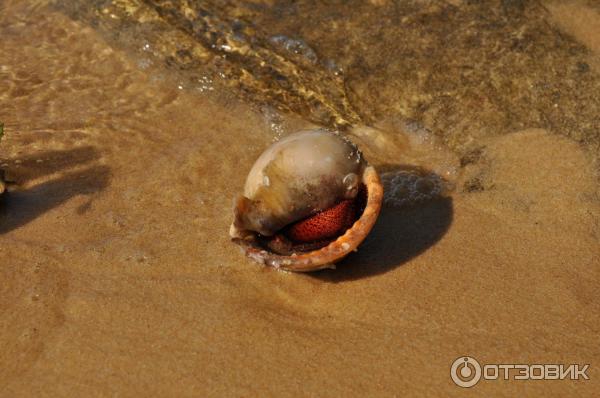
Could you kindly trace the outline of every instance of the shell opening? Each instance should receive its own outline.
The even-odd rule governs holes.
[[[362,183],[358,188],[358,193],[354,199],[343,200],[330,208],[319,212],[285,227],[272,237],[258,236],[259,245],[273,252],[282,255],[291,255],[295,253],[302,253],[312,251],[324,247],[345,233],[363,213],[367,202],[367,187]]]
[[[276,229],[277,233],[270,237],[261,234],[255,229],[249,229],[237,224],[235,219],[232,224],[230,233],[233,242],[239,245],[247,256],[260,263],[280,269],[297,272],[308,272],[331,267],[358,247],[374,226],[382,206],[383,198],[383,187],[377,172],[373,166],[366,165],[360,174],[359,188],[356,196],[352,198],[342,197],[338,203],[326,210],[299,221],[295,220],[292,224]],[[338,206],[354,208],[354,216],[349,218],[354,222],[347,229],[341,228],[331,238],[313,240],[309,239],[305,242],[291,241],[287,235],[290,229],[301,223],[311,223],[324,217],[324,213],[331,211]],[[347,210],[336,209],[333,213],[343,214],[347,214]],[[349,199],[353,199],[352,206],[340,203]],[[320,234],[324,231],[317,227]]]

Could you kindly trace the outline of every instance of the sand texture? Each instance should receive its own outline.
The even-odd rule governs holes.
[[[235,18],[256,23],[254,46],[244,56],[224,56],[211,48],[206,35],[190,34],[185,21],[166,0],[48,3],[8,0],[0,3],[0,121],[6,125],[0,148],[0,166],[10,184],[0,200],[0,397],[268,396],[597,396],[600,386],[600,189],[598,182],[600,129],[600,42],[599,7],[592,1],[538,2],[380,1],[329,5],[305,1],[226,1],[216,17],[213,1],[206,1],[208,26],[229,37]],[[445,189],[417,197],[388,183],[382,216],[363,245],[334,269],[310,274],[285,273],[253,263],[228,239],[232,203],[256,157],[273,141],[296,130],[318,125],[342,127],[383,175],[435,180]],[[589,381],[482,381],[470,390],[457,387],[450,378],[451,362],[465,354],[485,363],[589,363]],[[274,35],[303,39],[311,51],[297,43],[286,57]],[[173,38],[178,38],[189,53],[173,51]],[[266,73],[260,60],[274,62]]]

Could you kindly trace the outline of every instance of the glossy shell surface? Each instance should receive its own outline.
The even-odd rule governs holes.
[[[271,236],[285,226],[316,212],[327,209],[344,199],[353,199],[357,194],[361,175],[366,165],[358,148],[350,141],[338,134],[319,130],[308,130],[289,135],[267,148],[257,160],[248,174],[243,195],[236,200],[234,226],[241,235],[246,231],[253,231],[265,236]]]
[[[241,246],[249,257],[264,264],[291,271],[309,271],[328,268],[356,249],[373,227],[379,213],[383,197],[383,190],[377,171],[365,161],[357,147],[341,135],[320,130],[298,132],[284,138],[265,150],[251,169],[246,182],[243,196],[239,197],[234,205],[234,220],[229,231],[233,241]],[[366,200],[364,208],[350,227],[323,247],[314,250],[294,252],[290,255],[277,254],[261,243],[262,239],[276,235],[283,229],[297,221],[331,208],[343,201],[355,200],[360,189],[366,190]]]

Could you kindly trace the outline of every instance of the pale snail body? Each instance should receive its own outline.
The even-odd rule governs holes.
[[[230,236],[245,248],[248,255],[258,261],[286,269],[304,271],[322,268],[340,259],[357,246],[370,230],[379,212],[382,191],[376,171],[369,166],[356,146],[342,135],[321,130],[307,130],[289,135],[267,148],[257,160],[248,174],[243,195],[238,198],[234,206],[234,220],[230,229]],[[368,224],[355,222],[367,227],[359,232],[349,230],[325,247],[313,251],[293,253],[289,257],[272,253],[258,243],[260,239],[272,236],[297,221],[331,208],[342,201],[355,201],[361,187],[370,196],[362,217],[366,214],[371,214]],[[336,241],[339,249],[323,257],[323,250],[336,249]],[[337,242],[350,233],[354,240]]]

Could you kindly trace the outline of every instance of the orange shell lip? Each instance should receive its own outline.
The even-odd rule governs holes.
[[[383,198],[383,188],[378,175],[374,167],[368,165],[363,172],[362,181],[367,190],[367,200],[364,210],[359,218],[340,236],[322,248],[306,252],[300,252],[289,255],[283,255],[275,253],[260,245],[256,237],[251,236],[247,238],[233,238],[232,241],[240,245],[247,256],[260,263],[288,271],[307,272],[327,268],[332,268],[334,263],[342,259],[357,248],[371,231],[377,219],[381,209]]]

